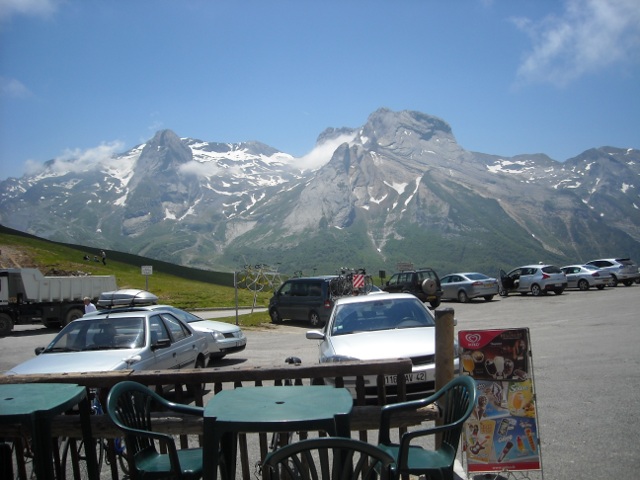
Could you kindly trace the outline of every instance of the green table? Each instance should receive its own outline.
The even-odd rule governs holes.
[[[30,383],[28,384],[6,384],[0,385],[0,423],[7,424],[27,424],[31,431],[34,454],[34,469],[39,480],[54,478],[52,449],[51,420],[57,415],[63,413],[79,405],[83,436],[86,445],[90,445],[92,441],[90,418],[90,407],[86,388],[73,384],[41,383]],[[97,462],[94,449],[86,449],[87,456],[88,470],[92,479],[98,479]]]
[[[203,480],[217,479],[218,461],[218,450],[221,444],[228,480],[235,478],[238,433],[262,432],[324,431],[332,435],[350,437],[349,417],[353,404],[352,396],[347,389],[328,386],[269,386],[267,387],[244,387],[231,390],[224,390],[215,395],[206,405],[204,414],[203,463]]]

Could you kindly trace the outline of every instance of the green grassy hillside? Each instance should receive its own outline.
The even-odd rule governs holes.
[[[106,250],[107,258],[106,265],[92,260],[94,256],[100,257],[99,251],[81,246],[53,242],[0,226],[0,268],[19,268],[36,267],[44,274],[52,272],[83,272],[93,275],[115,275],[118,288],[132,288],[147,289],[158,296],[160,302],[170,304],[183,309],[234,307],[236,303],[233,285],[233,274],[226,272],[216,272],[187,268],[143,257]],[[266,312],[242,317],[242,325],[249,325],[270,321]],[[238,289],[238,305],[243,306],[250,306],[254,304],[254,293],[249,291]],[[260,292],[256,299],[256,306],[266,306],[271,292]],[[141,274],[141,265],[149,265],[153,267],[153,275],[146,277]],[[90,257],[89,261],[82,260],[85,255]]]

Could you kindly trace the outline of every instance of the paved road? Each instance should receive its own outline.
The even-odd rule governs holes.
[[[531,334],[535,381],[537,392],[544,478],[550,480],[599,478],[636,479],[640,470],[640,364],[640,285],[586,292],[570,291],[560,296],[550,295],[538,298],[515,295],[491,302],[475,301],[469,304],[445,303],[440,308],[453,307],[459,329],[514,328],[529,327]],[[283,325],[246,330],[248,345],[245,351],[221,360],[217,366],[281,365],[287,355],[297,355],[306,363],[318,361],[315,342],[306,340],[304,334],[309,327],[302,322],[288,322]],[[30,357],[36,345],[46,345],[53,334],[39,326],[21,327],[11,336],[0,339],[0,372]],[[199,312],[203,317],[210,314]]]

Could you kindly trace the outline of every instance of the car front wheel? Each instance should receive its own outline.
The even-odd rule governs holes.
[[[313,311],[309,314],[309,321],[312,327],[317,328],[323,327],[323,323],[319,316],[317,312]]]
[[[272,323],[277,324],[282,322],[282,319],[277,310],[278,309],[273,309],[270,311],[270,315]]]
[[[616,276],[612,275],[612,277],[610,281],[609,282],[608,286],[612,287],[616,287],[618,284],[618,280]]]
[[[458,293],[458,301],[461,303],[467,303],[469,300],[468,296],[465,291],[464,292],[463,290]]]
[[[589,282],[583,279],[578,282],[578,286],[579,290],[584,291],[588,290],[589,288]]]
[[[484,295],[484,300],[488,302],[492,301],[494,297],[494,295],[486,295],[485,297]]]
[[[533,284],[531,287],[531,294],[534,296],[540,296],[542,292],[540,286],[537,284]]]
[[[631,280],[626,280],[622,283],[626,286],[630,286],[633,285],[633,281]]]

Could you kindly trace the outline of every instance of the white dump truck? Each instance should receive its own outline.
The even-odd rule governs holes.
[[[102,292],[117,290],[115,276],[45,276],[36,268],[18,268],[16,269],[0,269],[0,336],[8,334],[16,324],[22,324],[42,322],[46,327],[55,327],[64,326],[84,314],[84,308],[83,297],[89,297],[95,302]]]

